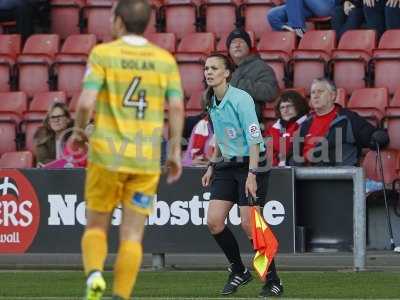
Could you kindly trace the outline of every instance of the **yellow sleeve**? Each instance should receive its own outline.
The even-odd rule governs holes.
[[[95,90],[100,91],[102,87],[105,80],[105,72],[104,57],[98,54],[97,48],[94,48],[91,53],[88,60],[86,70],[83,81],[83,89]]]
[[[167,99],[171,99],[172,98],[176,100],[179,99],[183,100],[183,94],[180,75],[178,67],[176,61],[172,57],[170,64],[169,73],[167,76],[167,84],[166,95],[165,95]]]

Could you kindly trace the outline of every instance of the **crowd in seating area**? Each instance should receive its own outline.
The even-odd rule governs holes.
[[[400,161],[400,0],[377,1],[373,0],[346,1],[332,0],[227,0],[152,0],[152,18],[144,35],[147,39],[174,54],[180,70],[185,100],[186,116],[190,124],[185,133],[189,145],[185,160],[189,166],[194,162],[205,164],[213,146],[211,127],[201,105],[204,86],[203,60],[214,51],[231,55],[229,34],[239,27],[250,38],[246,40],[250,55],[255,55],[265,62],[275,74],[277,90],[260,101],[260,120],[264,126],[264,132],[269,135],[283,115],[279,109],[279,103],[290,94],[290,100],[303,98],[306,106],[309,101],[310,89],[315,78],[330,78],[337,88],[336,103],[342,107],[358,113],[376,127],[386,129],[390,138],[388,156],[383,152],[384,158],[395,158],[396,164],[388,164],[388,168],[399,168]],[[73,117],[89,51],[98,43],[112,40],[108,21],[113,0],[63,0],[31,1],[0,1],[0,112],[0,167],[21,167],[44,166],[52,160],[60,158],[64,150],[57,148],[60,144],[53,126],[56,121],[66,125]],[[47,16],[48,20],[39,24],[25,24],[28,14],[35,14],[35,10]],[[44,151],[50,156],[42,160],[43,146],[48,142],[51,135],[51,148]],[[54,111],[63,112],[62,116],[55,120]],[[46,131],[45,135],[40,137],[41,132]],[[275,156],[276,164],[281,162]]]

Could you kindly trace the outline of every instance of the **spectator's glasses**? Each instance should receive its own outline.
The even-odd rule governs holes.
[[[66,118],[66,115],[64,114],[60,114],[62,115],[56,115],[50,116],[49,120],[54,122],[62,120],[65,116]]]
[[[283,105],[279,106],[279,110],[281,110],[281,111],[286,109],[290,109],[294,108],[294,105],[292,104],[285,104],[287,105]]]

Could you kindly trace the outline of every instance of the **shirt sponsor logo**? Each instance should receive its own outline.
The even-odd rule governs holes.
[[[152,207],[153,201],[153,196],[142,194],[144,193],[135,193],[132,199],[132,203],[135,205],[145,209],[150,208]]]

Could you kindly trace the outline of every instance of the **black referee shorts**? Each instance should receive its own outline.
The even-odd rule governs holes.
[[[250,205],[245,193],[245,185],[248,174],[248,163],[225,162],[215,164],[213,178],[211,184],[211,199],[224,200],[238,204],[238,206],[248,206]],[[264,205],[268,186],[269,171],[265,173],[259,173],[256,175],[257,187],[257,205]]]

